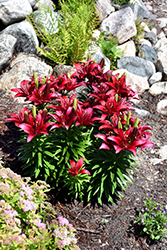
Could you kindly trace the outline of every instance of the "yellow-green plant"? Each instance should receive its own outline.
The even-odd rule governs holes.
[[[141,17],[140,16],[136,19],[135,23],[137,32],[135,36],[132,37],[133,40],[135,44],[139,44],[141,38],[144,38],[144,30],[146,24],[147,26],[147,24],[149,20],[145,22],[145,25],[144,26],[141,20]]]
[[[33,26],[35,30],[37,35],[44,44],[44,48],[37,47],[40,54],[51,60],[50,64],[54,65],[59,64],[64,64],[73,65],[74,62],[81,62],[87,49],[91,39],[92,34],[95,28],[99,23],[99,19],[95,9],[95,4],[93,0],[69,0],[65,1],[63,0],[59,0],[60,11],[59,9],[60,18],[57,18],[58,24],[58,32],[50,34],[44,28],[40,21],[38,23],[34,21],[36,17],[34,13],[26,17]],[[46,10],[46,14],[49,11],[51,18],[53,22],[55,17],[51,9],[47,5],[40,4],[38,9]]]

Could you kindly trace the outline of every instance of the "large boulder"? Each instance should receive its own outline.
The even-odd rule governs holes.
[[[28,0],[4,0],[6,1],[2,0],[0,2],[0,22],[1,20],[4,25],[9,25],[9,24],[23,20],[28,15],[32,12],[32,9],[30,4]]]
[[[3,30],[2,33],[3,34],[9,34],[13,36],[17,39],[16,46],[15,45],[16,52],[24,52],[28,54],[35,53],[37,52],[36,46],[39,46],[39,42],[37,38],[36,34],[31,24],[26,20],[10,25]]]
[[[125,42],[132,37],[137,33],[133,12],[130,7],[127,7],[127,8],[119,10],[115,12],[110,14],[105,20],[103,20],[100,26],[100,30],[101,32],[105,32],[105,36],[106,35],[112,34],[114,36],[118,37],[118,43],[121,44]]]
[[[11,90],[12,88],[16,88],[20,87],[20,81],[25,80],[30,80],[31,76],[35,72],[40,76],[44,75],[45,76],[50,75],[54,72],[53,71],[52,67],[41,61],[37,56],[33,55],[27,55],[23,53],[20,53],[12,62],[10,65],[11,69],[0,77],[0,87],[1,89],[5,89],[8,93],[15,95]],[[20,97],[18,100],[21,101]]]
[[[16,42],[16,38],[10,35],[4,34],[0,34],[0,70],[4,69],[3,68],[8,62],[12,57],[14,49]]]

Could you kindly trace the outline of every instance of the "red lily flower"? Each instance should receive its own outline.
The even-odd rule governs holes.
[[[34,118],[32,114],[29,114],[28,117],[28,121],[27,123],[23,123],[18,126],[23,129],[25,132],[29,134],[27,138],[27,142],[30,142],[34,137],[38,135],[43,134],[49,135],[48,131],[47,133],[47,129],[51,124],[52,126],[53,122],[46,122],[47,111],[45,110],[41,111],[39,111],[35,118]]]
[[[113,147],[113,142],[112,141],[108,141],[108,139],[106,135],[104,134],[95,134],[94,136],[103,140],[105,142],[103,143],[102,143],[99,149],[104,149],[111,150]]]
[[[75,88],[81,86],[82,84],[77,82],[77,79],[73,78],[72,79],[67,76],[66,74],[61,74],[63,75],[60,75],[52,85],[55,89],[57,91],[64,89],[68,91],[66,92],[69,92],[73,90],[74,92],[75,90]]]
[[[94,80],[92,79],[96,79],[96,75],[100,76],[101,75],[103,74],[103,70],[102,67],[104,66],[103,62],[100,64],[94,62],[90,60],[89,61],[85,63],[86,62],[78,63],[74,63],[74,66],[77,71],[72,74],[71,77],[72,78],[77,78],[78,83],[79,82],[83,82],[87,77],[89,80],[89,84],[93,82]]]
[[[23,108],[23,109],[19,111],[19,114],[11,113],[8,114],[13,117],[9,118],[7,118],[4,120],[9,121],[16,123],[15,124],[15,126],[19,127],[19,125],[23,123],[24,121],[25,123],[25,116],[26,116],[31,112],[27,109],[29,108]]]
[[[86,174],[90,175],[90,172],[89,171],[85,169],[81,169],[83,165],[83,158],[81,158],[78,160],[79,161],[75,163],[73,160],[70,161],[71,169],[68,170],[69,174],[73,177],[79,174]]]
[[[29,101],[34,102],[35,106],[36,105],[47,103],[50,103],[53,98],[56,98],[60,95],[52,92],[54,91],[51,88],[51,84],[49,83],[47,83],[43,85],[38,89],[34,88],[34,89],[30,98],[29,97]]]
[[[67,111],[69,107],[72,107],[74,102],[74,99],[76,99],[77,94],[75,94],[70,97],[70,98],[66,96],[62,96],[56,99],[55,101],[59,101],[60,103],[60,105],[55,105],[47,106],[47,108],[50,108],[55,110],[56,111]],[[78,103],[78,100],[77,101]]]
[[[76,114],[73,108],[71,107],[70,107],[66,110],[68,111],[56,111],[56,114],[49,113],[49,114],[56,122],[51,128],[50,130],[52,130],[58,127],[64,127],[68,130],[70,126],[74,123],[77,118]]]
[[[113,95],[117,94],[121,97],[125,98],[126,97],[128,99],[132,98],[138,93],[134,91],[130,88],[130,85],[126,85],[126,80],[125,75],[123,75],[119,78],[118,79],[119,74],[115,74],[117,75],[111,75],[110,77],[112,82],[109,81],[107,84],[113,89],[107,93]]]
[[[89,95],[92,99],[93,96],[95,99],[95,101],[99,101],[102,100],[106,101],[111,95],[111,92],[109,95],[108,92],[112,89],[106,84],[108,83],[102,82],[101,83],[97,85],[98,84],[93,83],[95,84],[92,84],[92,87],[94,91],[91,95],[90,93]]]
[[[94,125],[93,123],[94,121],[100,119],[96,117],[92,117],[94,113],[93,110],[94,109],[90,107],[86,109],[82,109],[80,105],[78,105],[78,107],[76,111],[77,116],[77,120],[75,125],[77,126],[80,125],[82,126],[87,125]]]
[[[20,84],[20,88],[17,88],[11,89],[11,91],[16,92],[18,93],[15,95],[15,99],[17,97],[26,97],[25,101],[27,101],[30,97],[35,87],[35,83],[33,84],[32,85],[30,81],[23,80],[25,81],[21,81]]]
[[[55,114],[51,113],[48,114],[59,124],[55,123],[51,128],[51,130],[58,127],[64,127],[68,130],[69,128],[74,122],[77,118],[76,113],[77,106],[78,100],[77,102],[76,95],[78,94],[73,94],[69,99],[67,96],[63,96],[60,98],[56,99],[56,101],[60,101],[60,105],[55,105],[47,106],[47,108],[50,108],[56,111],[56,113]],[[74,104],[74,100],[76,100],[76,104]]]
[[[100,102],[99,100],[100,104],[101,105],[95,105],[94,108],[101,110],[103,113],[102,117],[100,118],[104,120],[107,116],[110,116],[114,114],[118,116],[120,115],[120,112],[124,113],[124,111],[129,111],[129,109],[133,109],[133,107],[128,104],[130,103],[126,103],[126,98],[122,99],[120,99],[117,101],[115,100],[115,96],[111,96],[107,101],[101,100]]]
[[[122,150],[128,150],[132,152],[136,157],[136,147],[141,147],[139,148],[143,149],[146,147],[154,147],[153,143],[150,141],[148,141],[149,138],[151,133],[144,130],[152,129],[148,126],[143,126],[143,127],[136,128],[138,127],[131,127],[126,131],[124,132],[121,128],[117,129],[118,135],[117,133],[114,137],[113,135],[107,137],[107,139],[112,141],[114,142],[113,147],[115,148],[116,152],[117,153],[121,151]],[[116,132],[116,130],[113,131]]]

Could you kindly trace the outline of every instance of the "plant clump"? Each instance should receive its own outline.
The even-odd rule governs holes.
[[[152,240],[159,240],[160,238],[164,239],[164,237],[167,237],[167,208],[166,201],[157,202],[156,200],[156,196],[151,196],[150,193],[148,193],[146,199],[144,200],[144,204],[140,212],[139,213],[138,218],[135,222],[136,224],[136,222],[142,225],[143,227],[142,231],[140,233],[141,235],[145,233],[149,235]]]
[[[59,0],[59,6],[60,8],[56,19],[58,23],[54,30],[53,24],[55,24],[55,17],[54,13],[47,4],[39,4],[39,10],[44,20],[49,12],[50,18],[47,22],[47,27],[49,27],[52,32],[44,28],[45,26],[41,23],[39,18],[37,16],[37,23],[36,20],[36,16],[33,12],[27,17],[28,21],[32,24],[35,30],[37,35],[43,44],[43,47],[38,47],[38,51],[46,58],[50,60],[47,62],[52,65],[61,64],[73,65],[74,62],[80,62],[82,61],[89,44],[92,38],[92,34],[94,30],[98,25],[100,21],[97,13],[95,8],[95,4],[93,0],[85,1],[87,0],[69,0],[65,1],[63,0]]]
[[[37,182],[30,182],[30,178],[22,178],[10,169],[1,166],[0,169],[0,249],[9,250],[23,249],[27,250],[42,249],[79,249],[76,245],[75,229],[73,227],[66,218],[56,216],[55,212],[51,204],[47,200],[46,193],[50,190],[50,186],[43,181],[38,180]]]
[[[113,74],[111,70],[103,74],[104,60],[99,64],[88,59],[88,62],[78,63],[73,63],[77,71],[70,76],[63,74],[56,78],[53,76],[45,77],[41,77],[34,74],[29,81],[21,81],[20,88],[12,89],[16,93],[15,97],[25,97],[25,100],[31,101],[33,106],[32,110],[24,109],[17,114],[10,113],[11,117],[5,120],[15,122],[15,125],[25,132],[20,141],[19,155],[20,159],[23,163],[23,168],[27,174],[33,177],[47,181],[53,187],[57,187],[67,186],[70,193],[81,199],[86,195],[88,200],[96,195],[99,204],[102,204],[102,197],[106,197],[109,202],[113,202],[113,195],[121,197],[120,189],[126,190],[127,182],[132,182],[132,177],[128,169],[135,170],[136,163],[134,157],[137,153],[137,148],[153,147],[153,143],[149,139],[151,134],[149,126],[141,126],[142,121],[138,118],[135,118],[130,111],[134,109],[128,100],[135,98],[136,92],[131,89],[129,85],[126,85],[126,75]],[[80,95],[78,90],[75,94],[76,89],[82,87],[84,92]],[[84,169],[82,166],[84,162]]]

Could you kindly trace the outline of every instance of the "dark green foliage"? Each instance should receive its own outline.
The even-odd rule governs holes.
[[[74,62],[81,62],[91,40],[92,34],[95,28],[99,24],[99,20],[95,9],[95,5],[93,0],[67,0],[69,1],[60,0],[59,3],[60,8],[59,12],[63,18],[58,18],[58,27],[59,31],[56,33],[50,34],[44,29],[42,25],[37,25],[34,21],[35,17],[33,13],[27,17],[27,18],[33,26],[35,30],[37,35],[44,44],[44,48],[38,47],[38,51],[47,58],[51,60],[51,64],[62,64],[73,65]],[[52,15],[51,10],[48,11],[51,13],[52,21],[54,17]],[[47,13],[49,6],[45,7]]]
[[[50,138],[50,136],[44,135],[33,138],[28,144],[25,136],[19,141],[22,145],[20,146],[18,150],[19,154],[19,160],[23,162],[22,168],[25,170],[25,175],[30,175],[28,176],[33,177],[36,179],[42,179],[50,182],[57,178],[57,174],[56,163],[57,158],[55,153],[54,150],[54,145]]]
[[[121,189],[126,190],[127,184],[128,182],[131,183],[134,181],[131,175],[128,171],[130,169],[135,170],[134,167],[136,166],[135,161],[133,158],[133,154],[128,151],[121,151],[120,153],[116,154],[114,150],[107,150],[102,149],[93,152],[92,156],[90,153],[90,165],[87,166],[92,175],[90,184],[88,190],[88,202],[93,196],[97,196],[98,203],[102,205],[102,197],[106,197],[107,201],[113,203],[113,194],[120,198],[122,197],[121,193],[117,190]]]
[[[91,130],[82,133],[79,127],[72,126],[68,131],[66,128],[59,128],[55,130],[48,135],[41,135],[32,139],[28,144],[26,140],[26,136],[20,140],[21,145],[19,148],[19,158],[23,163],[22,168],[26,171],[25,174],[36,179],[41,179],[47,181],[47,183],[51,183],[56,181],[55,185],[57,188],[59,184],[65,182],[64,176],[68,173],[67,171],[70,167],[70,160],[78,161],[82,157],[84,158],[84,162],[88,163],[84,153],[89,147],[91,144]]]
[[[58,172],[57,175],[56,182],[56,186],[61,183],[65,183],[66,182],[66,178],[64,178],[64,175],[66,175],[68,169],[71,168],[70,163],[71,160],[77,161],[81,158],[83,157],[85,163],[89,163],[85,157],[85,151],[90,147],[91,143],[91,131],[88,131],[81,133],[81,128],[77,127],[78,126],[74,126],[69,128],[69,130],[66,130],[66,128],[59,128],[55,130],[54,129],[54,133],[52,133],[52,139],[54,143],[54,148],[57,159],[56,166]]]

